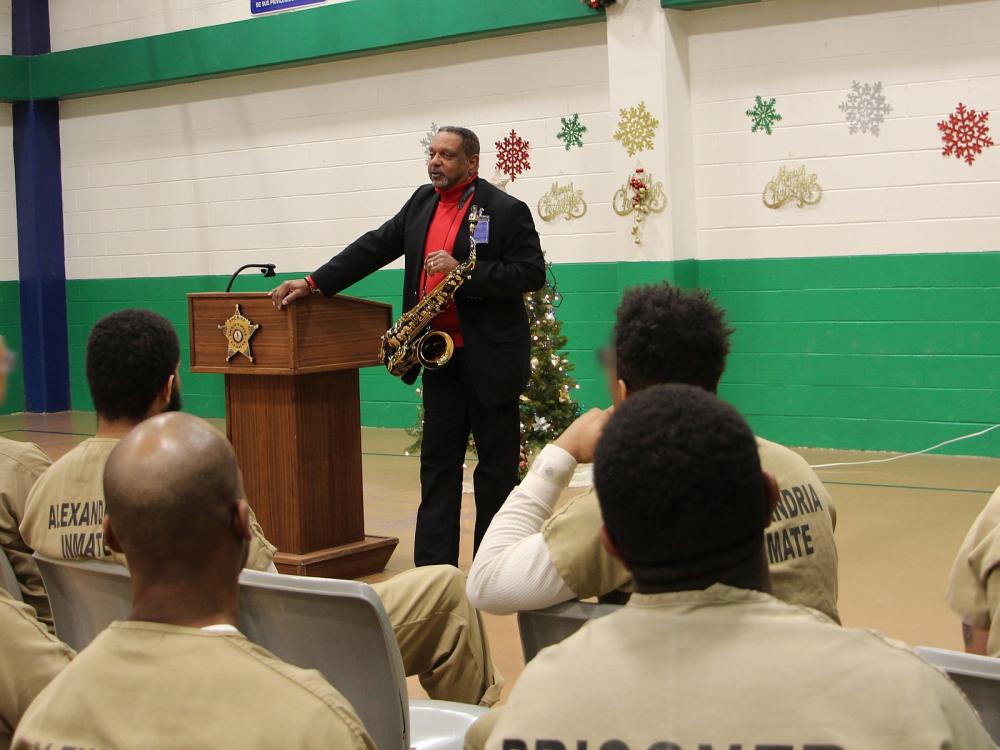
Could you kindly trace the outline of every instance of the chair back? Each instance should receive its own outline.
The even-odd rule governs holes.
[[[1000,745],[1000,659],[928,647],[916,647],[916,652],[929,663],[944,670],[963,692],[978,712],[985,727],[994,741]]]
[[[519,612],[517,618],[525,663],[530,662],[542,649],[560,642],[576,632],[589,621],[608,615],[620,609],[620,605],[610,604],[600,604],[572,601],[537,610]]]
[[[6,554],[0,549],[0,584],[16,601],[23,601],[21,589],[12,566]]]
[[[241,574],[240,629],[248,637],[283,660],[300,667],[316,669],[352,704],[377,746],[383,750],[409,750],[409,706],[402,660],[394,634],[380,599],[369,585],[355,581],[289,576],[246,570]]]
[[[131,610],[132,597],[130,577],[127,568],[116,563],[93,560],[79,561],[58,560],[46,557],[36,552],[34,556],[40,570],[52,610],[57,636],[77,651],[82,650],[103,630],[114,621],[127,619]]]

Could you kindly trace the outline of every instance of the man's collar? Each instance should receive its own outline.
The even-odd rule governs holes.
[[[438,188],[434,188],[444,202],[457,202],[465,189],[469,186],[478,178],[478,174],[473,174],[470,178],[465,181],[450,188],[443,190]]]

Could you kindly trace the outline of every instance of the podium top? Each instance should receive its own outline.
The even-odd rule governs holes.
[[[291,375],[358,368],[381,364],[378,354],[380,338],[392,323],[392,307],[387,304],[345,296],[326,297],[315,295],[299,300],[282,310],[275,309],[266,292],[250,293],[193,293],[188,295],[191,362],[191,371],[197,373],[268,375]]]

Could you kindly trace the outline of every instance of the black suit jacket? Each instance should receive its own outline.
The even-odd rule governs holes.
[[[472,275],[456,293],[456,302],[467,362],[480,400],[488,406],[517,398],[524,391],[530,375],[530,332],[522,294],[540,289],[545,284],[545,266],[538,235],[527,205],[478,177],[470,204],[482,209],[489,218],[489,241],[477,244],[477,263]],[[339,292],[405,254],[403,310],[408,310],[418,302],[418,287],[423,266],[426,237],[439,197],[431,184],[418,188],[401,210],[378,229],[365,233],[311,275],[320,290],[328,297]],[[469,256],[468,207],[455,241],[454,257],[461,262]],[[412,383],[420,371],[416,368],[403,377],[405,382]]]

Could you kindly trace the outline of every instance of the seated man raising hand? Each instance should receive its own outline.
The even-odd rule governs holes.
[[[948,677],[905,647],[871,631],[842,628],[815,610],[788,604],[772,596],[765,533],[780,499],[777,481],[761,465],[757,440],[738,412],[705,390],[679,384],[650,387],[617,407],[597,446],[594,471],[603,523],[597,532],[605,550],[630,571],[636,590],[626,607],[590,623],[561,643],[543,650],[525,669],[502,712],[490,712],[465,738],[468,748],[485,736],[488,750],[569,750],[578,748],[682,750],[732,748],[799,750],[884,750],[890,748],[986,750],[995,747],[970,704]]]
[[[597,492],[591,491],[575,498],[553,515],[553,508],[571,478],[578,462],[591,462],[596,442],[609,415],[594,409],[578,419],[555,443],[542,449],[526,479],[514,490],[491,524],[469,572],[468,597],[479,609],[499,614],[547,607],[570,599],[603,596],[630,586],[631,574],[602,548],[599,537],[600,517]],[[731,331],[720,308],[702,291],[685,291],[664,283],[627,290],[617,312],[613,346],[602,353],[614,404],[619,404],[636,393],[660,383],[692,384],[714,394],[725,368]],[[780,495],[765,542],[775,596],[788,602],[812,607],[839,622],[837,603],[837,552],[833,536],[836,518],[831,496],[805,460],[788,448],[758,437],[757,444],[762,464],[777,480]],[[656,470],[670,471],[669,465]]]

